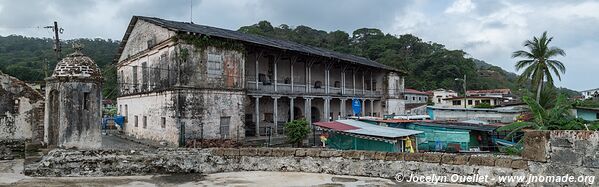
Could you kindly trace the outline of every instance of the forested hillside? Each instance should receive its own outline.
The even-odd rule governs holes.
[[[262,21],[257,24],[241,27],[238,31],[254,34],[284,39],[337,51],[366,57],[379,62],[408,72],[406,83],[407,87],[422,90],[445,88],[462,92],[462,82],[454,80],[457,78],[461,78],[466,74],[468,78],[468,89],[479,89],[510,88],[517,93],[524,90],[525,85],[516,84],[517,75],[468,56],[464,51],[447,49],[444,45],[425,41],[413,35],[408,34],[400,36],[385,34],[378,29],[366,28],[359,29],[350,34],[343,31],[328,32],[304,26],[291,27],[284,24],[274,28],[268,21]],[[52,40],[19,36],[0,36],[0,71],[26,81],[43,81],[45,71],[45,63],[49,64],[49,74],[57,63],[54,52]],[[118,41],[99,39],[76,39],[62,42],[63,56],[72,52],[71,44],[76,41],[85,44],[83,52],[95,60],[102,70],[106,81],[104,87],[104,97],[114,99],[117,93],[116,86],[116,72],[112,63],[119,45]],[[560,90],[576,96],[577,92],[565,89]]]
[[[54,67],[57,63],[56,56],[53,47],[53,43],[52,39],[46,38],[35,38],[11,35],[12,36],[0,36],[0,71],[25,81],[43,81],[45,76],[46,64],[49,64],[48,75],[52,73]],[[116,94],[116,71],[111,64],[116,54],[119,43],[118,41],[99,39],[81,39],[62,41],[62,56],[73,53],[72,42],[78,42],[84,44],[83,53],[91,57],[98,65],[101,69],[106,81],[104,87],[104,96],[107,98],[115,98]]]

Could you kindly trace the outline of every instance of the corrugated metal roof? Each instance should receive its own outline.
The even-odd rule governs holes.
[[[190,23],[166,20],[153,17],[133,16],[132,20],[122,42],[126,42],[133,26],[135,22],[139,19],[152,23],[170,30],[177,31],[195,33],[240,41],[255,45],[270,47],[284,50],[288,50],[307,54],[337,59],[345,61],[378,68],[400,72],[399,70],[379,63],[366,58],[334,51],[317,47],[297,43],[285,40],[272,38],[225,29]],[[118,56],[121,53],[124,46],[120,47]]]
[[[331,121],[333,122],[317,122],[313,124],[322,127],[327,128],[338,131],[342,131],[358,129],[360,128],[356,127],[335,121]]]
[[[421,131],[394,128],[375,125],[360,121],[354,120],[338,120],[334,122],[336,122],[355,127],[358,129],[348,130],[341,130],[344,132],[362,135],[373,136],[388,138],[395,138],[404,137],[417,134],[424,133]],[[314,123],[317,125],[319,124]]]

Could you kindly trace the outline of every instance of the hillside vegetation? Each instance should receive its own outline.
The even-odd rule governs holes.
[[[444,45],[432,42],[424,41],[416,36],[408,34],[398,36],[383,33],[380,29],[364,28],[356,30],[350,34],[343,31],[328,32],[304,26],[291,27],[285,24],[275,27],[265,20],[253,25],[241,27],[238,31],[259,35],[283,39],[365,57],[407,72],[406,86],[412,88],[420,90],[428,90],[440,88],[452,89],[463,93],[462,82],[454,80],[467,74],[468,80],[468,89],[481,89],[510,88],[517,94],[522,95],[527,85],[521,85],[517,83],[517,75],[469,56],[464,51],[447,49]],[[53,49],[52,40],[47,38],[35,38],[11,35],[13,36],[0,36],[0,71],[26,81],[43,81],[47,64],[49,64],[48,74],[50,74],[57,62]],[[83,52],[95,60],[101,69],[106,80],[104,87],[104,97],[114,99],[117,94],[116,72],[112,64],[116,54],[119,42],[117,41],[95,38],[97,39],[79,39],[62,41],[63,56],[72,52],[71,44],[76,41],[85,44]],[[577,95],[580,93],[567,89],[559,89],[571,95]]]

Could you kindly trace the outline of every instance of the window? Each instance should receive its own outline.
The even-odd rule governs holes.
[[[136,114],[134,117],[134,126],[137,127],[138,127],[138,117]]]
[[[472,100],[468,100],[468,105],[472,105],[473,101],[472,103]]]
[[[148,89],[148,82],[149,78],[148,71],[149,73],[147,62],[143,62],[142,65],[142,83],[141,90],[143,91],[147,91]]]
[[[373,81],[373,85],[372,90],[375,91],[376,91],[376,87],[377,83],[376,81]]]
[[[314,84],[314,88],[321,88],[322,86],[322,82],[320,81],[316,81]]]
[[[452,103],[454,105],[461,105],[461,100],[453,100]]]
[[[404,96],[404,100],[408,100],[408,96]]]
[[[599,113],[596,113],[596,120],[599,120]]]
[[[161,128],[163,128],[163,130],[166,126],[166,118],[165,117],[161,117]]]
[[[340,81],[335,81],[334,84],[335,89],[336,88],[340,88],[340,83],[341,85]]]
[[[475,100],[475,105],[479,105],[480,104],[480,100]]]
[[[138,86],[138,68],[137,66],[133,66],[132,69],[132,77],[133,83],[132,83],[134,88],[134,92],[137,92]]]
[[[147,128],[147,116],[143,116],[143,128]]]
[[[438,103],[441,103],[441,99],[439,97],[438,99]]]
[[[222,68],[222,56],[218,54],[213,54],[209,53],[207,56],[207,73],[209,78],[216,78],[221,76],[223,71]]]
[[[221,117],[220,120],[220,132],[221,138],[225,139],[229,137],[229,133],[230,117],[228,116],[224,117]]]
[[[88,110],[89,108],[90,103],[89,92],[84,92],[83,97],[83,109]]]
[[[416,99],[416,97],[412,97],[412,100],[415,101]]]
[[[119,105],[119,113],[118,111],[119,115],[121,115],[123,114],[123,110],[122,105]]]

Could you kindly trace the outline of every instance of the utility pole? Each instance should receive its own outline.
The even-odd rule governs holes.
[[[463,83],[464,94],[464,98],[465,102],[464,103],[464,107],[467,108],[467,89],[466,87],[467,83],[466,74],[464,74]]]
[[[61,59],[61,46],[59,38],[59,33],[62,34],[64,29],[58,27],[57,21],[54,21],[54,22],[53,26],[47,26],[43,28],[48,28],[53,30],[54,32],[54,50],[56,54],[57,61],[60,61]]]

